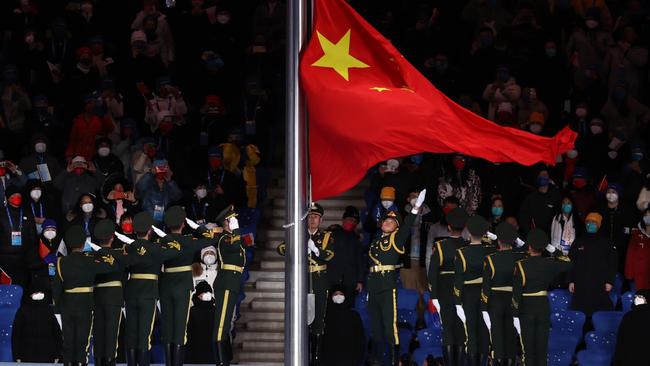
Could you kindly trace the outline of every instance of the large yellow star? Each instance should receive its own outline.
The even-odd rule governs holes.
[[[368,68],[369,66],[351,55],[349,51],[351,30],[348,30],[346,34],[335,44],[330,41],[317,31],[317,35],[322,49],[324,53],[322,57],[312,64],[312,66],[331,68],[347,81],[349,81],[349,68]]]

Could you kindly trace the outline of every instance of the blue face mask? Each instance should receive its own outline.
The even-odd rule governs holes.
[[[419,166],[422,162],[423,160],[423,156],[422,154],[418,154],[410,157],[410,160],[415,164]]]
[[[591,222],[587,223],[586,224],[586,231],[591,234],[593,234],[597,233],[598,229],[597,225],[595,223]]]
[[[549,177],[543,176],[539,176],[537,179],[537,186],[540,187],[544,187],[548,186],[550,181]]]
[[[562,211],[567,214],[571,213],[572,209],[572,204],[563,204],[562,207]]]
[[[503,207],[492,207],[491,210],[493,216],[498,217],[502,216],[504,211]]]

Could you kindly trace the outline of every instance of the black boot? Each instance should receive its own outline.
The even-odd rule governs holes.
[[[112,357],[107,357],[105,361],[105,366],[116,366],[116,359]]]
[[[320,359],[322,335],[314,335],[313,359],[312,366],[319,366],[320,364]]]
[[[150,351],[146,351],[138,350],[138,358],[137,356],[138,362],[138,366],[149,366],[150,364]]]
[[[465,366],[467,361],[465,356],[464,347],[455,345],[454,347],[453,345],[453,354],[451,366]]]
[[[445,366],[455,366],[454,361],[454,346],[450,345],[447,345],[443,347],[443,362]]]
[[[391,359],[390,357],[391,366],[399,366],[400,360],[400,349],[399,345],[393,345],[391,349]]]
[[[516,359],[503,359],[502,364],[500,365],[505,366],[516,366]]]
[[[479,366],[488,366],[488,354],[480,354],[479,357]]]
[[[94,365],[97,366],[105,366],[105,357],[94,357]]]
[[[472,354],[466,354],[466,358],[465,356],[466,361],[465,365],[470,366],[477,366],[478,362],[478,354],[474,353]]]
[[[217,342],[216,346],[218,357],[218,361],[219,359],[221,363],[217,363],[217,365],[225,366],[229,366],[230,364],[230,360],[228,354],[227,345],[225,341],[220,341],[222,342]]]
[[[172,351],[173,353],[173,358],[172,356],[173,361],[172,365],[175,366],[182,366],[184,362],[184,346],[176,344],[175,344]]]
[[[219,353],[218,343],[214,343],[213,346],[213,352],[216,366],[222,366],[222,363],[221,356]]]
[[[134,349],[128,349],[127,352],[126,356],[127,362],[127,366],[137,366],[137,351]]]
[[[164,345],[165,365],[166,366],[172,366],[173,364],[173,345],[168,343]]]

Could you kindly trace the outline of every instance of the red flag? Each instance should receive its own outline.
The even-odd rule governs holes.
[[[0,285],[11,285],[12,283],[12,279],[4,270],[0,268]]]
[[[41,241],[43,240],[39,240],[39,255],[41,259],[45,259],[50,253],[50,249]]]
[[[599,192],[604,194],[606,191],[609,184],[607,178],[607,177],[605,174],[600,182],[598,186],[598,190]]]
[[[309,149],[312,179],[312,195],[314,201],[344,192],[360,181],[370,167],[386,159],[424,152],[441,153],[458,152],[496,162],[516,162],[527,166],[542,161],[553,165],[558,155],[572,148],[576,137],[574,132],[566,128],[552,138],[538,136],[516,129],[502,127],[478,116],[453,102],[429,83],[390,43],[374,29],[343,0],[316,0],[313,35],[302,56],[300,69],[309,115]]]

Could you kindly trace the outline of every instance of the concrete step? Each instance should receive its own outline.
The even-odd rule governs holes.
[[[275,299],[284,299],[284,289],[278,290],[261,290],[252,288],[254,289],[245,289],[246,296],[242,302],[242,303],[246,304],[256,300],[264,298]]]
[[[263,270],[284,270],[285,266],[285,263],[284,258],[280,257],[279,260],[268,259],[261,262],[260,267]]]
[[[269,364],[265,362],[280,362],[284,360],[284,352],[242,352],[239,356],[239,362],[248,364],[248,362],[264,362],[265,366]]]
[[[272,240],[281,240],[281,241],[285,239],[285,230],[280,227],[276,227],[278,228],[270,228],[266,230],[261,231],[258,235],[259,239],[262,240],[262,239],[267,241]]]
[[[254,310],[264,311],[279,312],[283,312],[285,304],[283,299],[263,298],[254,300],[251,304],[251,308]]]
[[[259,279],[255,284],[255,288],[258,290],[265,290],[284,291],[285,285],[284,279]]]
[[[326,215],[320,226],[323,229],[325,229],[332,225],[338,224],[339,225],[341,224],[341,220],[339,216],[339,218],[331,217],[327,217],[327,213]],[[268,222],[270,226],[275,228],[279,228],[284,224],[285,220],[281,218],[273,218],[268,221]],[[284,237],[283,237],[278,240],[284,240]]]
[[[349,205],[361,208],[365,207],[365,202],[361,197],[356,199],[330,199],[323,201],[317,202],[323,207],[326,215],[329,209],[339,209],[344,208]],[[286,198],[277,198],[273,200],[273,207],[277,209],[286,207]]]
[[[255,310],[248,308],[241,308],[241,317],[239,321],[243,322],[256,321],[284,321],[284,312],[275,312],[261,311]]]
[[[285,271],[271,270],[267,270],[261,269],[259,270],[253,270],[249,271],[250,278],[249,278],[248,282],[253,283],[257,282],[260,278],[267,279],[284,279],[285,275]]]
[[[238,333],[234,340],[234,343],[239,344],[247,342],[261,342],[259,343],[268,342],[284,342],[284,334],[279,332],[263,332],[255,331],[244,330],[236,332]]]
[[[246,327],[248,330],[252,330],[266,332],[284,332],[284,322],[272,321],[251,321],[246,323]]]
[[[283,352],[284,348],[284,342],[264,342],[266,343],[258,342],[244,342],[242,346],[242,351],[247,352]]]

